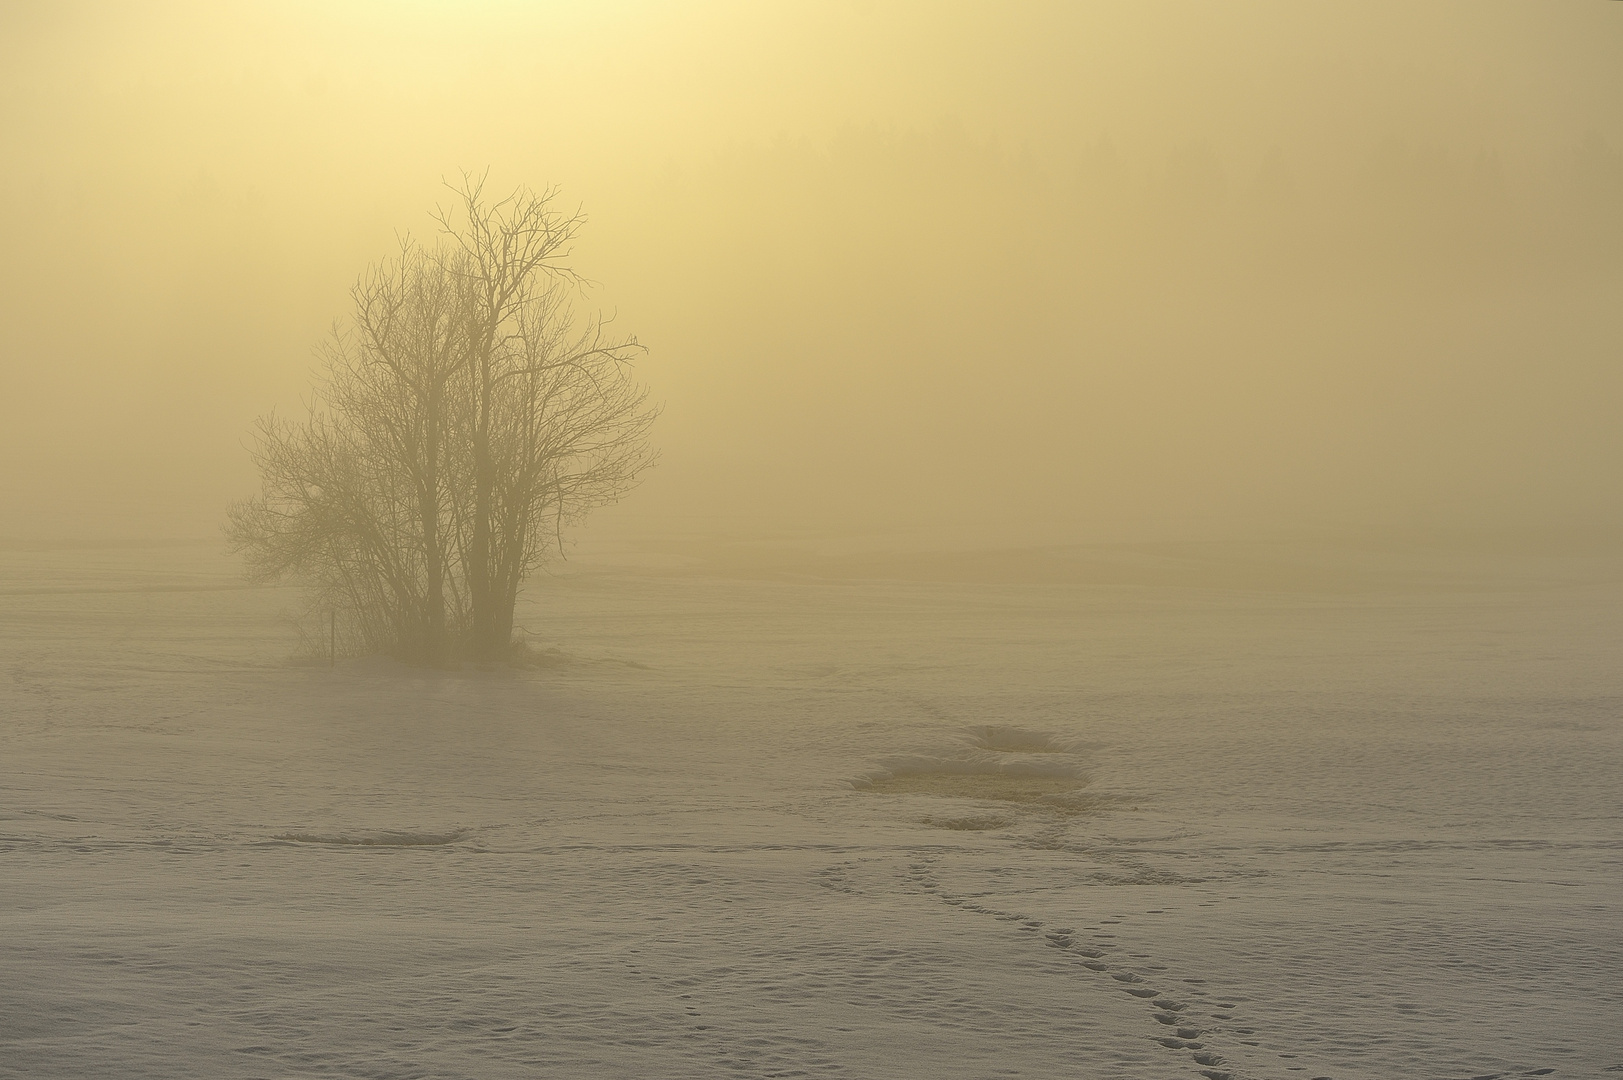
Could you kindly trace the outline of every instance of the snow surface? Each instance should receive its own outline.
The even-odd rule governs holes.
[[[1394,558],[1387,576],[1290,588],[734,579],[673,569],[588,569],[541,583],[522,618],[553,662],[528,670],[419,672],[372,660],[290,664],[289,592],[241,587],[227,561],[203,548],[0,552],[0,1074],[7,1077],[1337,1077],[1607,1076],[1623,1072],[1623,606],[1617,574],[1580,561],[1500,559],[1457,573],[1447,560]]]

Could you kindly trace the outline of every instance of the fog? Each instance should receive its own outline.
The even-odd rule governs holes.
[[[641,373],[666,409],[654,435],[664,460],[623,504],[598,515],[585,537],[884,537],[913,546],[1031,545],[1082,541],[1287,536],[1509,537],[1610,542],[1623,522],[1619,285],[1623,263],[1623,12],[1607,4],[1025,4],[422,4],[10,5],[0,17],[0,188],[10,209],[0,302],[0,539],[205,538],[256,481],[243,444],[254,416],[300,410],[312,384],[312,348],[342,314],[353,279],[406,233],[428,236],[445,179],[488,169],[493,188],[555,185],[591,217],[575,261],[598,285],[589,299],[651,348]]]
[[[1623,424],[1623,5],[1595,3],[392,2],[0,5],[0,715],[0,1079],[259,1077],[1094,1077],[1105,1080],[1611,1076],[1623,1071]],[[570,256],[608,330],[574,324],[479,227],[546,249],[577,205],[588,219]],[[488,191],[556,188],[555,203],[489,214],[472,198],[450,212],[463,247],[424,252],[458,186],[488,174]],[[331,351],[324,398],[317,353],[367,267],[404,252],[369,284],[368,332]],[[623,381],[625,355],[659,407],[645,464],[642,386]],[[567,515],[640,475],[642,483],[577,526]],[[255,430],[318,403],[334,422]]]

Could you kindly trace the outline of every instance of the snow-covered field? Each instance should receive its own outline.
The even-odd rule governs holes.
[[[207,548],[0,552],[0,1076],[14,1077],[1247,1077],[1606,1077],[1623,1071],[1623,579],[1598,561],[1366,556],[1362,575],[1290,578],[1288,587],[1181,584],[994,584],[826,580],[598,565],[541,583],[522,617],[538,646],[562,649],[543,669],[424,673],[374,661],[290,665],[289,592],[241,587],[230,564]]]

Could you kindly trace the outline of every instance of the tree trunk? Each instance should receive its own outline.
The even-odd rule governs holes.
[[[496,567],[497,590],[494,599],[494,621],[493,632],[504,649],[512,643],[517,592],[522,582],[524,564],[524,551],[527,540],[523,520],[514,520],[510,514],[498,546],[499,555]]]
[[[446,659],[445,637],[444,556],[439,523],[440,514],[438,469],[440,448],[439,427],[442,405],[439,393],[432,393],[429,397],[424,469],[420,493],[420,512],[427,584],[426,607],[426,629],[423,661],[429,664],[440,664]]]
[[[496,478],[490,443],[490,418],[492,379],[488,360],[481,365],[478,416],[474,433],[474,471],[475,495],[470,548],[469,584],[472,642],[475,659],[491,660],[499,657],[502,643],[497,639],[496,595],[493,556],[492,518],[494,510]]]

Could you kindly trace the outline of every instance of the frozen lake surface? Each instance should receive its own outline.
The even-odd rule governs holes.
[[[1360,555],[1357,572],[1249,576],[1225,553],[1163,581],[1123,554],[1120,574],[1073,574],[1065,584],[842,580],[611,566],[579,569],[536,587],[520,619],[557,662],[529,670],[415,672],[377,661],[290,665],[292,592],[241,587],[230,564],[206,547],[119,550],[0,551],[0,1069],[4,1077],[1222,1077],[1442,1078],[1623,1075],[1623,575],[1601,560]]]

